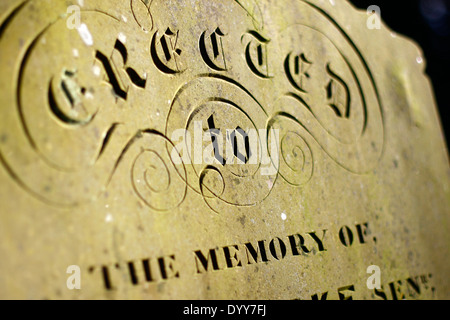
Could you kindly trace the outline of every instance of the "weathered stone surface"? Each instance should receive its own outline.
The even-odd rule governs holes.
[[[332,299],[412,299],[450,298],[449,268],[449,161],[430,84],[424,73],[425,64],[419,47],[387,29],[368,29],[366,12],[359,12],[345,1],[306,0],[288,1],[143,1],[135,0],[61,1],[3,0],[0,4],[0,294],[0,298],[67,299],[105,298],[170,299],[306,299],[325,297]],[[379,266],[382,289],[367,288],[368,266]],[[70,284],[76,284],[74,264],[81,269],[81,289],[70,290]]]

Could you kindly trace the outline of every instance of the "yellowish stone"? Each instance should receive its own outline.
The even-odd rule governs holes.
[[[318,299],[423,299],[450,298],[449,161],[422,52],[413,42],[391,33],[386,26],[374,27],[377,17],[358,11],[345,1],[304,0],[276,1],[229,0],[175,1],[114,0],[70,1],[2,0],[0,10],[0,298],[45,299]],[[372,288],[379,274],[381,289]]]

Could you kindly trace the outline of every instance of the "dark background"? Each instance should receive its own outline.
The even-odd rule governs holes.
[[[355,6],[362,9],[366,9],[371,5],[376,5],[380,7],[381,17],[385,24],[389,26],[392,30],[411,38],[417,42],[421,47],[424,53],[427,63],[426,73],[428,74],[432,82],[447,142],[447,147],[450,140],[449,116],[450,104],[450,0],[348,0]]]

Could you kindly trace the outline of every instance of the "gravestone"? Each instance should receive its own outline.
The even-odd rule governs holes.
[[[65,1],[2,0],[0,12],[0,298],[41,299],[423,299],[450,298],[449,217],[450,200],[448,155],[421,49],[379,22],[379,15],[356,10],[346,0],[232,1],[92,0]]]

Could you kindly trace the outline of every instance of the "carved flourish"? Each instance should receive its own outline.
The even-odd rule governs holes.
[[[144,32],[148,32],[152,30],[154,25],[153,16],[150,9],[152,4],[153,0],[130,0],[130,8],[133,16],[136,22],[139,26]]]
[[[175,208],[183,202],[186,196],[187,186],[184,182],[186,179],[186,170],[183,164],[176,168],[173,164],[174,157],[178,157],[180,164],[181,156],[176,152],[173,153],[172,158],[164,151],[167,146],[171,151],[175,146],[162,134],[152,130],[146,130],[137,134],[137,138],[130,141],[135,145],[129,146],[136,150],[126,150],[131,154],[136,154],[140,146],[140,150],[133,162],[131,170],[131,180],[136,193],[146,205],[155,210],[160,211],[167,211]]]
[[[194,140],[198,134],[202,134],[204,128],[195,129],[196,123],[206,127],[210,130],[217,130],[217,135],[225,133],[220,128],[236,128],[228,136],[222,138],[230,145],[239,133],[244,138],[250,139],[244,129],[248,130],[253,129],[255,143],[247,143],[251,146],[259,146],[266,141],[258,131],[260,127],[265,134],[267,115],[265,110],[250,92],[237,82],[230,78],[224,76],[212,74],[204,74],[180,88],[173,99],[166,124],[166,135],[180,128],[185,129]],[[201,139],[199,148],[191,148],[191,139],[185,139],[189,157],[189,163],[186,183],[194,190],[203,196],[206,203],[214,210],[220,201],[228,204],[240,206],[250,206],[255,205],[265,199],[269,194],[276,179],[277,170],[269,171],[274,165],[271,159],[263,159],[259,150],[253,150],[255,161],[249,161],[252,155],[251,148],[236,149],[232,155],[229,151],[225,156],[225,147],[221,150],[215,149],[214,138],[212,141],[214,158],[211,164],[205,166],[205,149],[212,143],[208,140],[205,144]],[[240,123],[235,122],[229,123],[226,119],[239,119]],[[196,162],[195,157],[199,155],[199,149],[201,160]],[[181,113],[188,115],[186,119],[179,116]],[[195,92],[205,92],[201,97]],[[222,120],[220,125],[216,120]],[[254,190],[251,194],[247,190]]]
[[[10,70],[14,80],[3,89],[11,104],[0,110],[0,120],[10,124],[10,131],[0,130],[0,161],[12,178],[26,191],[43,202],[59,206],[75,206],[92,200],[109,185],[124,162],[130,165],[131,186],[139,199],[154,211],[167,211],[182,205],[188,188],[196,192],[214,212],[219,212],[223,206],[255,206],[269,196],[279,176],[293,187],[305,185],[314,176],[314,143],[344,169],[360,174],[373,169],[382,155],[384,147],[383,111],[376,83],[365,59],[353,41],[327,12],[306,0],[295,4],[313,17],[306,26],[300,17],[281,32],[283,37],[269,37],[270,31],[259,6],[246,7],[243,1],[232,2],[250,21],[237,39],[242,44],[242,52],[238,55],[245,68],[233,70],[230,48],[233,32],[224,33],[221,25],[204,27],[187,49],[183,30],[154,14],[166,2],[130,0],[129,7],[135,30],[152,31],[141,51],[130,50],[125,36],[120,32],[126,21],[98,9],[82,11],[83,21],[91,30],[68,30],[60,15],[45,17],[33,34],[19,34],[26,40],[23,48],[18,49],[15,68]],[[142,113],[143,107],[154,101],[161,102],[154,87],[156,77],[167,77],[181,82],[169,101],[164,131],[150,125]],[[0,26],[0,50],[5,45],[9,27],[19,29],[13,21],[24,12],[29,14],[33,9],[27,0],[14,7]],[[252,92],[233,72],[251,74],[255,82],[284,88],[283,94],[272,97],[266,92]],[[177,129],[186,129],[186,139],[180,144],[170,138]],[[93,44],[84,42],[79,32],[91,32],[95,40]],[[103,25],[108,25],[109,34],[117,33],[117,37],[102,37]],[[147,70],[132,64],[138,58],[146,61]],[[198,135],[202,135],[198,145],[183,145]],[[57,47],[59,51],[52,59],[41,59]],[[188,72],[180,62],[181,58],[190,61]],[[204,69],[198,72],[196,63],[203,63]],[[222,149],[218,146],[221,139],[227,142]],[[273,129],[279,130],[279,136],[272,136]],[[198,56],[188,56],[196,49]],[[205,132],[209,134],[208,139],[202,139]],[[155,113],[154,109],[148,109],[147,114]],[[153,78],[147,75],[154,70]],[[224,153],[229,145],[231,152]],[[277,48],[277,58],[272,48]]]

